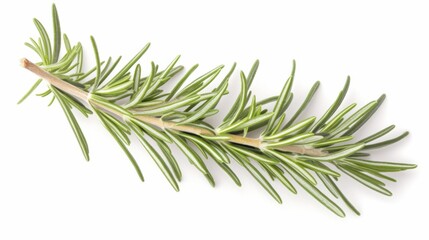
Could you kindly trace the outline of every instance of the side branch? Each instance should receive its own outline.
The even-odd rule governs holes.
[[[60,79],[41,68],[27,59],[25,58],[20,61],[22,66],[45,80],[57,88],[83,101],[91,103],[94,107],[113,113],[123,120],[123,114],[113,109],[108,108],[91,100],[90,95],[88,92]],[[193,126],[179,125],[170,121],[164,121],[157,117],[137,115],[139,116],[131,116],[134,118],[149,124],[156,126],[160,128],[169,129],[185,132],[197,135],[213,135],[215,134],[206,129]],[[327,155],[327,152],[317,149],[309,149],[303,146],[293,145],[289,146],[283,146],[274,149],[281,151],[301,154],[311,156],[323,156]],[[229,134],[229,142],[256,148],[261,148],[261,141],[256,138],[250,138],[237,135]]]

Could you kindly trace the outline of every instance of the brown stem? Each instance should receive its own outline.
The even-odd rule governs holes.
[[[116,115],[122,119],[123,114],[113,109],[108,108],[91,100],[89,93],[77,87],[62,80],[46,71],[25,58],[21,60],[21,65],[25,68],[44,79],[52,85],[63,91],[68,93],[77,98],[86,102],[90,102],[92,106],[108,111]],[[212,136],[216,134],[206,129],[193,126],[179,125],[170,121],[164,121],[157,117],[137,115],[132,117],[160,128],[165,128],[190,133],[197,135],[207,135]],[[324,156],[328,153],[319,149],[309,149],[303,146],[293,145],[289,146],[284,146],[275,148],[276,150],[313,156]],[[229,142],[256,148],[260,148],[262,143],[260,139],[244,137],[238,135],[228,134]]]

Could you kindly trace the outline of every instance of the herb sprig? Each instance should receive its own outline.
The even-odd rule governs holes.
[[[30,38],[26,45],[38,54],[41,60],[35,64],[24,58],[21,65],[40,77],[19,102],[23,102],[39,85],[44,78],[49,84],[47,90],[37,95],[44,97],[51,96],[50,106],[55,100],[59,103],[77,139],[85,159],[89,160],[89,148],[85,137],[71,109],[75,109],[86,117],[94,113],[128,157],[142,182],[144,177],[136,160],[128,149],[130,133],[134,133],[174,189],[178,191],[182,174],[177,160],[170,150],[170,144],[176,145],[196,168],[203,174],[211,185],[215,187],[215,180],[205,162],[211,159],[240,187],[240,179],[229,166],[232,160],[248,171],[277,202],[282,203],[282,199],[267,179],[277,180],[293,193],[297,193],[296,184],[300,186],[322,204],[337,215],[343,217],[346,213],[320,189],[322,184],[334,198],[339,198],[354,212],[359,215],[358,211],[340,190],[336,183],[343,173],[365,186],[390,197],[391,192],[385,188],[385,181],[396,181],[385,174],[415,168],[414,164],[375,161],[369,159],[368,151],[395,143],[409,134],[406,132],[389,140],[377,140],[395,129],[393,125],[362,139],[357,139],[353,136],[373,115],[385,99],[385,95],[354,111],[356,104],[340,108],[350,85],[349,77],[335,101],[320,118],[310,117],[297,121],[315,94],[320,83],[316,82],[295,114],[287,112],[293,98],[292,88],[296,66],[294,60],[290,75],[279,95],[259,100],[250,90],[259,65],[259,60],[254,63],[248,74],[240,71],[241,91],[220,125],[216,127],[209,124],[205,119],[218,113],[217,106],[221,98],[228,93],[228,82],[236,68],[234,63],[216,87],[207,91],[214,81],[221,76],[224,66],[219,66],[200,76],[194,77],[197,64],[178,77],[185,67],[177,65],[180,57],[175,57],[165,69],[152,62],[150,74],[144,75],[139,61],[149,47],[149,43],[120,69],[121,58],[102,60],[95,38],[91,37],[96,66],[88,70],[84,69],[83,47],[81,43],[72,44],[66,34],[62,34],[57,9],[53,4],[53,41],[44,27],[37,19],[33,19],[40,36],[36,39]],[[169,81],[178,81],[169,93],[161,87]],[[250,132],[262,132],[257,138],[247,137]],[[273,111],[266,107],[274,103]],[[147,139],[151,139],[157,144],[151,144]],[[66,50],[62,56],[60,50]]]

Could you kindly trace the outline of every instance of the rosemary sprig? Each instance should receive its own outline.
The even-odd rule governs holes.
[[[237,185],[242,186],[240,181],[229,165],[233,160],[246,169],[277,202],[282,203],[281,198],[261,170],[274,180],[278,180],[293,193],[297,193],[293,180],[317,200],[337,215],[343,217],[346,213],[320,189],[319,179],[333,197],[342,199],[351,210],[359,215],[356,209],[340,190],[334,180],[341,178],[341,173],[348,175],[365,186],[386,195],[392,195],[385,187],[384,180],[395,181],[385,173],[416,168],[414,164],[383,162],[366,159],[369,155],[366,151],[395,143],[406,136],[408,132],[389,140],[373,142],[393,130],[393,125],[361,140],[354,140],[354,135],[375,112],[384,100],[385,94],[354,112],[355,103],[338,112],[350,84],[350,77],[335,101],[321,118],[311,117],[295,122],[309,104],[319,86],[319,81],[314,84],[300,108],[293,115],[286,112],[293,98],[292,88],[296,66],[294,61],[291,73],[279,95],[258,101],[250,89],[260,62],[255,62],[248,74],[240,72],[241,90],[234,104],[219,126],[213,127],[204,120],[218,113],[216,107],[222,97],[228,93],[228,82],[235,68],[235,63],[218,85],[210,91],[204,91],[221,73],[224,66],[219,66],[188,83],[198,65],[193,66],[178,81],[169,93],[160,88],[167,82],[175,79],[184,68],[178,65],[178,56],[162,71],[157,64],[151,63],[151,72],[143,77],[139,60],[149,48],[149,43],[119,70],[120,57],[113,64],[110,56],[106,62],[101,59],[95,39],[90,36],[97,66],[85,72],[83,68],[83,46],[79,43],[72,45],[67,36],[61,34],[60,23],[55,5],[53,5],[53,41],[44,27],[36,18],[34,22],[40,35],[37,40],[31,39],[25,44],[39,55],[40,61],[35,64],[24,58],[21,65],[40,77],[19,102],[23,102],[39,85],[43,78],[50,84],[47,90],[39,96],[45,97],[50,95],[59,102],[74,132],[85,158],[89,161],[89,150],[87,142],[71,109],[75,108],[85,116],[95,113],[103,125],[127,155],[142,182],[144,177],[137,162],[127,148],[130,143],[129,136],[133,131],[173,188],[178,192],[182,174],[178,162],[170,151],[169,144],[175,144],[189,160],[206,178],[211,185],[215,186],[215,181],[202,156],[212,158]],[[247,137],[248,132],[263,130],[258,138]],[[274,109],[270,110],[265,107],[270,103],[274,103]],[[65,47],[65,53],[61,56],[61,42]],[[152,146],[147,139],[153,139],[157,144]]]

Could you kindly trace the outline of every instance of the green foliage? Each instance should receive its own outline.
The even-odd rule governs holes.
[[[169,148],[173,143],[205,177],[213,187],[215,180],[205,162],[210,158],[240,187],[242,182],[230,167],[231,159],[245,169],[277,202],[282,203],[282,199],[266,177],[277,180],[293,193],[298,191],[294,185],[298,184],[319,202],[339,216],[345,216],[343,210],[322,191],[322,185],[333,198],[340,198],[354,213],[360,214],[340,190],[334,181],[342,177],[341,172],[369,188],[386,195],[391,195],[383,180],[396,181],[384,174],[416,168],[414,164],[375,161],[366,159],[369,155],[365,151],[386,146],[401,140],[408,132],[389,140],[375,141],[393,130],[393,125],[365,138],[353,142],[354,134],[370,119],[383,102],[385,95],[353,112],[357,104],[352,104],[338,112],[351,82],[349,76],[336,100],[320,118],[313,116],[298,120],[310,103],[319,86],[319,81],[314,84],[304,101],[294,114],[286,111],[293,98],[292,89],[296,67],[294,60],[290,75],[279,95],[258,101],[250,90],[260,62],[255,62],[248,74],[240,71],[241,90],[231,108],[219,126],[213,128],[205,119],[218,113],[217,106],[224,95],[228,94],[228,82],[235,69],[235,63],[215,88],[209,91],[209,87],[221,74],[224,66],[219,66],[206,73],[194,78],[194,73],[198,65],[194,65],[182,77],[176,77],[184,68],[177,65],[179,57],[174,58],[164,69],[152,62],[150,72],[145,76],[139,61],[149,47],[149,43],[121,68],[117,68],[122,57],[113,62],[112,57],[102,61],[95,39],[90,37],[97,65],[85,72],[83,68],[83,49],[80,43],[72,44],[66,34],[62,35],[57,11],[54,4],[52,11],[53,15],[53,42],[44,27],[37,19],[33,20],[40,35],[37,40],[31,39],[25,45],[32,49],[40,58],[39,66],[51,74],[86,93],[88,99],[78,99],[72,92],[50,85],[47,91],[37,95],[45,97],[50,95],[59,102],[77,139],[85,158],[89,160],[88,144],[71,109],[76,109],[85,116],[95,113],[101,122],[130,160],[140,179],[144,180],[138,164],[127,147],[130,143],[129,134],[134,133],[174,189],[179,192],[178,183],[182,177],[179,162]],[[24,101],[43,81],[39,78],[19,102]],[[171,92],[161,88],[163,84],[178,79]],[[250,133],[259,134],[258,138],[245,137]],[[274,104],[273,111],[266,107],[270,102]]]

